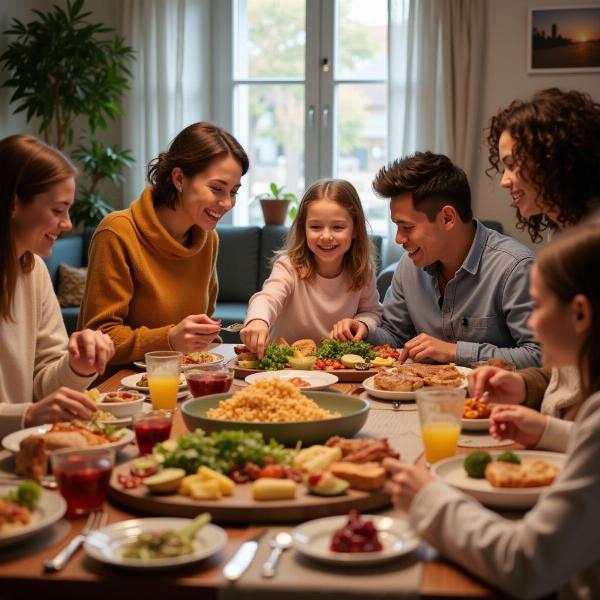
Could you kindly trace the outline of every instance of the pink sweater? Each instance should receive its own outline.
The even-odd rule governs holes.
[[[262,319],[271,326],[270,334],[272,338],[283,337],[289,342],[304,338],[311,338],[318,344],[322,338],[328,338],[334,323],[344,318],[352,318],[362,321],[371,330],[379,326],[382,312],[374,277],[369,285],[358,291],[349,291],[350,276],[345,272],[337,277],[329,279],[316,275],[313,280],[300,279],[286,256],[275,261],[271,275],[264,283],[262,290],[251,297],[245,324],[255,319]]]

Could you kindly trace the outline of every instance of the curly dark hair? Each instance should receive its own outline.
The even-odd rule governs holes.
[[[580,222],[588,213],[591,201],[600,194],[600,104],[593,101],[590,95],[576,91],[563,92],[556,87],[536,92],[530,101],[515,100],[490,119],[487,135],[490,167],[485,172],[492,178],[494,173],[503,171],[498,147],[499,139],[503,131],[508,131],[515,142],[513,149],[513,158],[520,170],[521,176],[532,184],[550,210],[557,211],[556,223],[550,220],[546,213],[525,219],[517,212],[517,229],[527,230],[533,242],[542,241],[541,233],[548,228],[571,226]]]

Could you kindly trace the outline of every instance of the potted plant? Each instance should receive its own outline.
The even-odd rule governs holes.
[[[269,186],[270,192],[263,193],[256,196],[256,199],[260,201],[261,206],[265,222],[265,225],[284,225],[286,215],[289,215],[291,219],[295,219],[297,212],[298,200],[295,194],[289,192],[283,193],[284,186],[279,186],[272,181]]]
[[[27,121],[39,119],[39,132],[47,142],[62,150],[73,143],[75,118],[83,117],[92,135],[98,128],[107,129],[107,119],[114,120],[123,113],[117,103],[128,86],[129,71],[128,64],[134,57],[134,50],[125,44],[122,36],[107,36],[115,31],[99,23],[91,23],[87,20],[91,12],[83,12],[83,0],[67,1],[66,9],[54,5],[49,12],[34,10],[36,19],[26,24],[17,19],[12,19],[11,28],[4,33],[13,38],[0,58],[1,67],[11,74],[2,86],[14,89],[10,101],[16,104],[15,113],[25,112]],[[115,146],[105,146],[87,137],[72,154],[74,159],[81,161],[83,172],[87,175],[88,183],[81,186],[73,217],[74,223],[95,226],[102,217],[114,208],[98,192],[98,186],[105,178],[118,185],[121,180],[121,168],[130,166],[133,160],[128,150],[121,151]]]

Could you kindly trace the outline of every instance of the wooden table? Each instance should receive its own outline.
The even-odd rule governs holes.
[[[175,592],[177,600],[188,598],[217,599],[217,586],[223,565],[237,550],[241,542],[255,534],[258,530],[254,528],[227,528],[229,539],[223,556],[204,562],[200,568],[196,565],[190,566],[188,570],[173,575],[167,571],[157,576],[110,568],[88,558],[80,550],[71,560],[63,571],[47,575],[43,570],[43,561],[52,556],[83,528],[85,518],[70,520],[71,528],[68,536],[55,545],[38,552],[9,560],[0,564],[0,594],[9,598],[26,598],[37,597],[66,599],[80,595],[88,600],[130,598],[133,593],[138,597],[161,598],[172,598]],[[502,596],[458,567],[440,559],[424,562],[420,594],[424,598],[485,598]],[[138,516],[109,502],[107,509],[110,524]],[[110,391],[118,388],[123,377],[137,371],[123,370],[101,384],[100,391]],[[178,412],[173,427],[173,436],[187,431]],[[344,383],[334,385],[342,392],[351,393],[359,384]]]

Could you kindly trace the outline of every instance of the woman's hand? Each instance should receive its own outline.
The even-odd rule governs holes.
[[[340,320],[334,324],[329,337],[340,341],[353,340],[363,340],[368,334],[368,327],[362,322],[354,319],[346,318]]]
[[[110,336],[99,331],[94,331],[90,329],[74,332],[70,337],[68,345],[69,357],[69,363],[73,371],[82,377],[90,376],[96,373],[103,374],[108,362],[115,352],[114,344]]]
[[[179,323],[170,329],[168,336],[169,343],[172,349],[186,353],[204,350],[203,349],[214,340],[220,330],[221,322],[213,320],[205,314],[190,315],[185,318]]]
[[[97,409],[96,404],[82,392],[76,391],[66,387],[61,387],[56,391],[29,407],[25,415],[24,424],[26,427],[62,421],[69,421],[75,419],[88,420]]]
[[[520,404],[524,402],[526,394],[525,382],[522,376],[517,373],[504,370],[497,367],[481,367],[472,371],[468,377],[468,383],[469,393],[472,397],[479,398],[485,393],[488,395],[483,399],[490,403],[515,404]]]
[[[391,494],[394,505],[397,509],[404,510],[408,510],[414,498],[420,490],[434,479],[430,473],[425,467],[421,467],[401,462],[395,459],[388,457],[383,460],[382,465],[387,471],[390,476],[385,485],[386,490]]]
[[[243,343],[246,345],[250,352],[256,353],[261,360],[264,356],[264,352],[269,340],[269,327],[268,323],[260,319],[254,319],[247,324],[240,332],[240,336]]]
[[[490,434],[497,440],[510,439],[515,441],[528,447],[534,447],[538,445],[547,424],[547,417],[536,411],[527,407],[511,405],[498,405],[494,407],[490,416]]]

